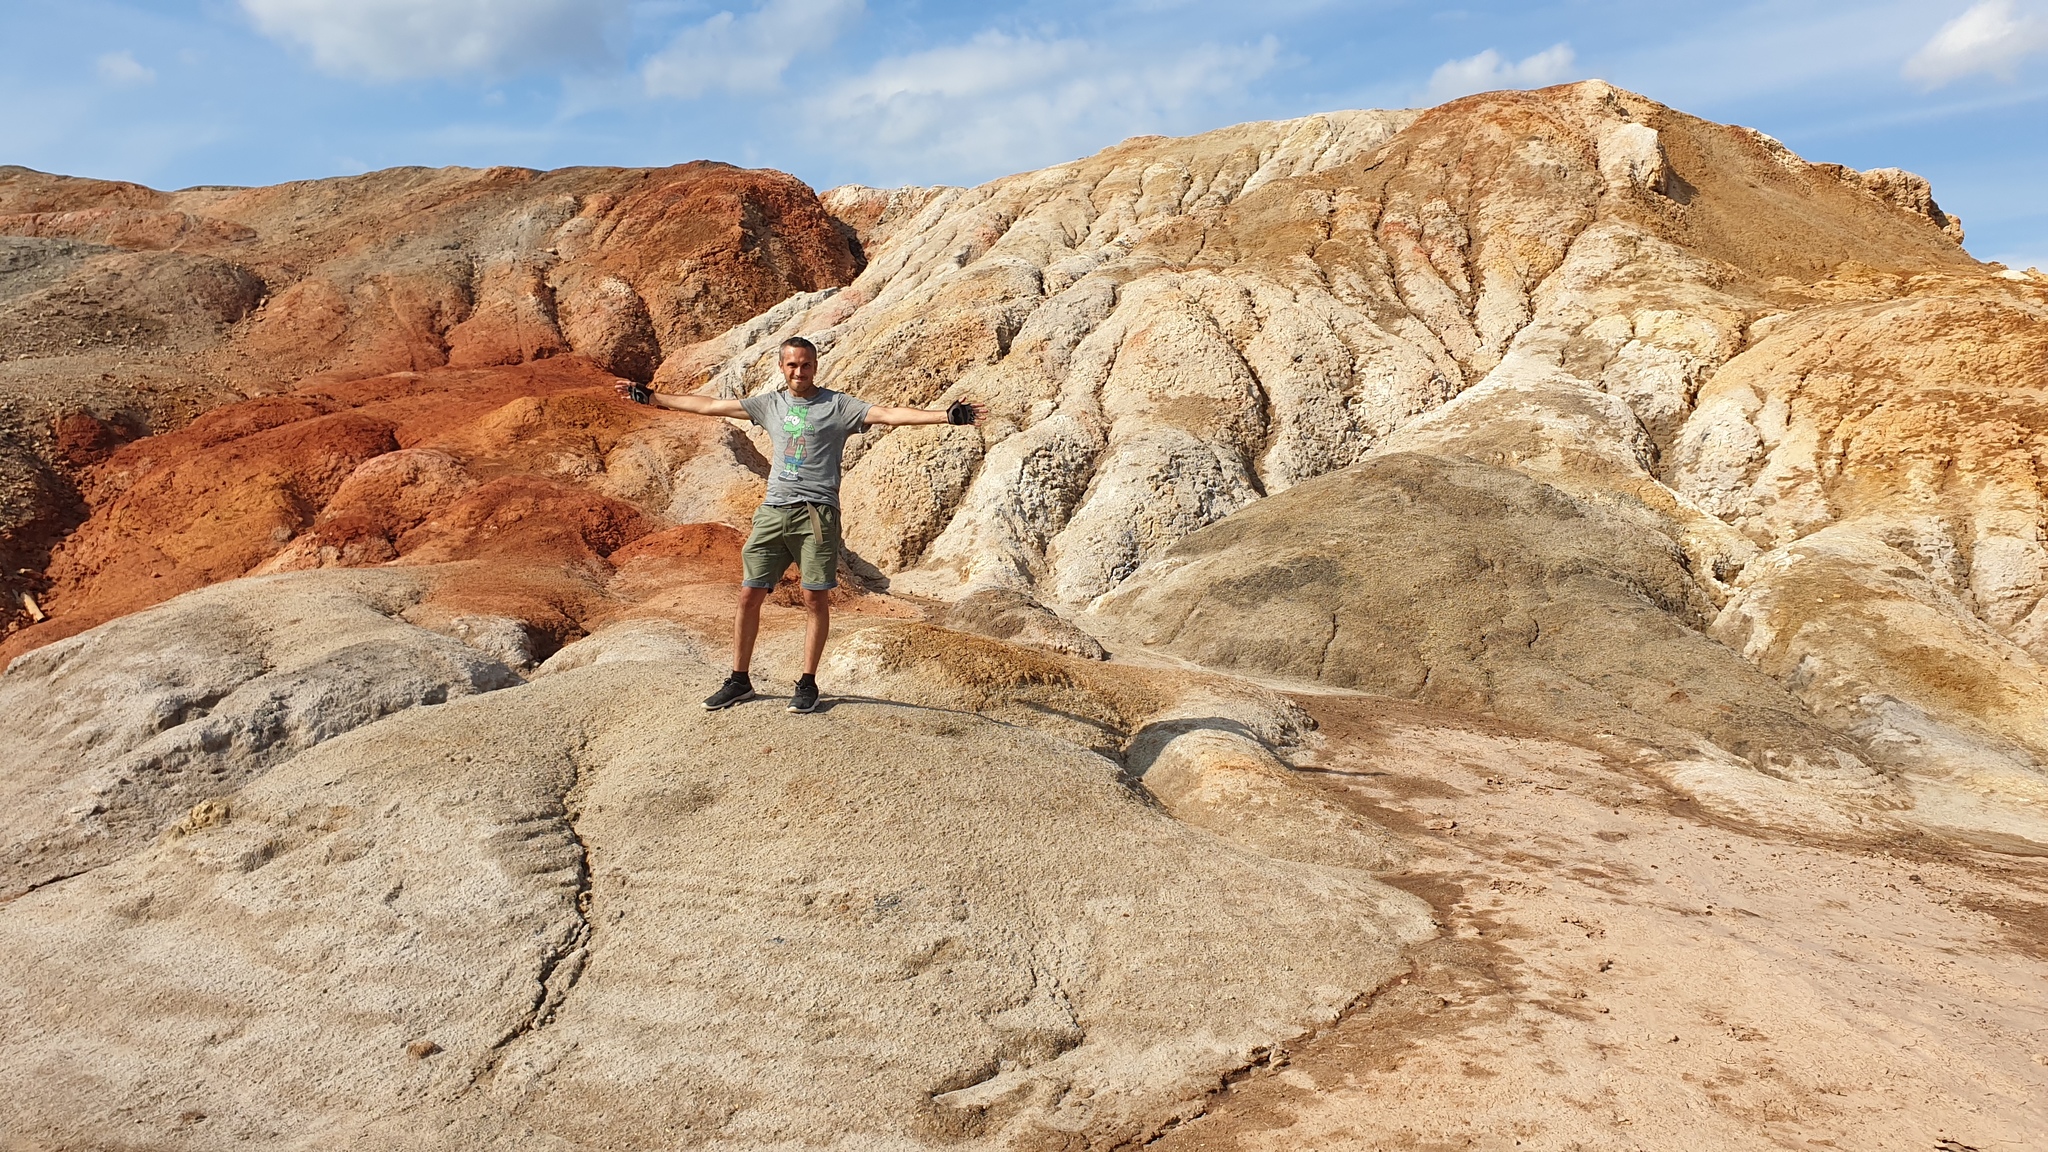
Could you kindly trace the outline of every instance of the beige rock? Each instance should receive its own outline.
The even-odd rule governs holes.
[[[1275,692],[1199,670],[1109,665],[912,622],[876,622],[833,644],[819,675],[843,693],[982,714],[1047,733],[1119,760],[1132,748],[1146,755],[1138,741],[1151,724],[1202,715],[1220,716],[1230,729],[1244,732],[1272,748],[1301,747],[1312,727],[1301,710]]]
[[[1342,868],[1380,870],[1396,865],[1405,853],[1392,836],[1299,784],[1292,769],[1228,718],[1209,715],[1152,722],[1132,741],[1128,762],[1145,787],[1179,821],[1208,830],[1269,857]]]
[[[1687,571],[1684,554],[1655,529],[1502,467],[1391,453],[1289,490],[1188,538],[1093,607],[1086,618],[1092,629],[1212,668],[1324,683],[1507,717],[1601,746],[1632,762],[1693,765],[1687,790],[1704,795],[1714,790],[1700,771],[1744,770],[1788,781],[1823,801],[1833,798],[1874,819],[1905,801],[1893,784],[1866,765],[1856,744],[1828,730],[1777,683],[1700,633],[1714,616],[1711,601]]]
[[[1266,859],[1174,821],[1120,783],[1114,764],[1043,736],[976,718],[846,701],[808,718],[762,706],[709,715],[688,698],[708,668],[637,663],[582,668],[477,700],[414,712],[298,755],[234,795],[231,819],[190,829],[107,868],[0,906],[0,961],[13,973],[0,1000],[0,1083],[15,1102],[12,1131],[51,1143],[103,1143],[203,1112],[202,1146],[285,1132],[404,1148],[579,1146],[703,1139],[744,1147],[892,1148],[1143,1140],[1268,1046],[1301,1037],[1404,968],[1397,948],[1431,930],[1421,903],[1358,876]],[[56,1038],[96,1055],[88,1068],[53,1059]],[[101,974],[92,997],[75,995],[81,967]]]
[[[1863,186],[1882,199],[1906,211],[1929,218],[1959,245],[1964,241],[1964,231],[1960,221],[1953,216],[1942,211],[1934,201],[1930,184],[1924,177],[1896,168],[1875,168],[1857,174]]]
[[[945,627],[1071,655],[1097,659],[1107,656],[1098,640],[1025,595],[1012,589],[993,588],[980,590],[950,604],[935,620]]]
[[[2018,840],[2048,849],[2048,675],[2032,656],[1980,619],[1900,548],[1885,541],[1887,524],[1859,521],[1834,525],[1765,555],[1744,573],[1742,591],[1714,623],[1714,635],[1784,682],[1820,717],[1859,740],[1873,761],[1903,773],[1916,801],[1913,818],[1949,832],[1996,845]]]
[[[659,663],[680,661],[713,664],[717,658],[708,651],[710,647],[694,629],[673,621],[654,619],[631,619],[609,626],[563,647],[533,671],[534,678],[598,664],[622,662]]]
[[[823,200],[862,241],[870,264],[846,290],[786,305],[690,353],[676,371],[726,396],[776,386],[766,362],[779,339],[801,331],[821,343],[827,382],[878,402],[930,404],[969,394],[991,404],[996,417],[979,431],[877,435],[848,455],[849,542],[904,590],[947,597],[990,585],[1033,590],[1049,603],[1080,608],[1191,532],[1272,493],[1355,462],[1406,425],[1481,381],[1501,391],[1548,376],[1612,398],[1600,449],[1632,452],[1626,474],[1574,484],[1640,505],[1710,573],[1716,599],[1753,547],[1658,482],[1697,392],[1742,346],[1747,323],[1777,310],[1775,280],[1796,270],[1806,285],[1851,260],[1914,271],[1971,267],[1930,215],[1911,206],[1911,179],[1863,178],[1802,160],[1760,134],[1705,124],[1595,81],[1534,94],[1488,94],[1424,113],[1352,113],[1238,127],[1183,140],[1138,139],[1080,161],[970,189],[835,190]],[[1802,233],[1796,253],[1758,240],[1773,227]]]
[[[516,684],[500,652],[427,631],[394,618],[420,600],[426,584],[416,575],[397,571],[325,571],[266,577],[216,586],[35,650],[0,673],[0,741],[8,750],[8,771],[0,777],[0,894],[13,895],[109,863],[143,846],[196,803],[229,795],[269,768],[308,747],[402,710]]]

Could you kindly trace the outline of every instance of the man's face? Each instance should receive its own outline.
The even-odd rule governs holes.
[[[817,367],[815,354],[807,349],[799,347],[790,347],[782,350],[779,366],[787,384],[791,390],[800,394],[807,393],[812,389]]]

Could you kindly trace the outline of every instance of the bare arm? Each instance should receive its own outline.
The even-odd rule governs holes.
[[[693,394],[677,395],[650,393],[647,402],[650,406],[708,416],[747,419],[747,413],[739,400],[708,397]],[[631,381],[619,381],[614,387],[622,398],[631,399],[630,392],[635,386]]]
[[[947,409],[925,409],[919,408],[872,406],[863,421],[866,426],[899,426],[945,424],[949,423]],[[968,402],[974,413],[974,422],[980,422],[986,415],[986,407],[978,403]]]

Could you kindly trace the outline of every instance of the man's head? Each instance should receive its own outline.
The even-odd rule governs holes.
[[[779,351],[778,366],[790,391],[800,397],[807,397],[816,391],[815,381],[818,359],[817,349],[813,343],[801,337],[791,337],[783,342]]]

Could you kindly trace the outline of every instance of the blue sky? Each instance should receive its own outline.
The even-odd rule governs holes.
[[[1712,4],[1606,0],[1450,5],[1396,2],[1108,0],[1022,4],[863,0],[5,0],[1,4],[0,163],[169,186],[270,183],[406,164],[643,165],[707,158],[786,169],[822,189],[840,183],[969,183],[1086,154],[1135,133],[1189,133],[1236,122],[1350,107],[1417,106],[1483,88],[1532,86],[1597,76],[1698,115],[1760,127],[1811,159],[1911,169],[1929,177],[1943,206],[1963,217],[1976,256],[2048,268],[2048,0],[1946,0]]]

